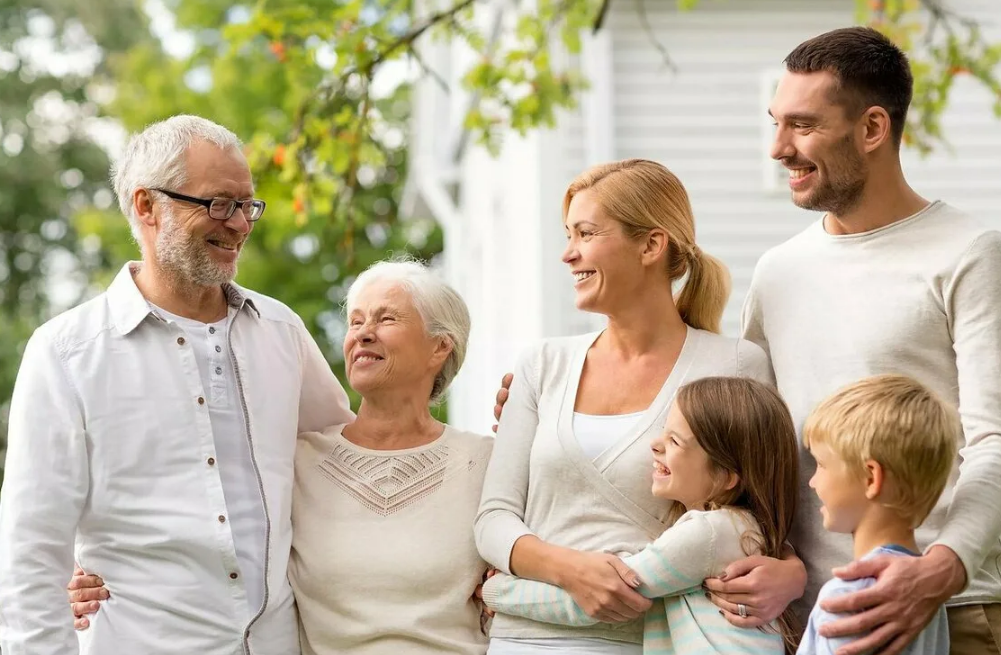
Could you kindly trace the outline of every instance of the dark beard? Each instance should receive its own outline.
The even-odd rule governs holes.
[[[853,135],[849,133],[836,143],[828,161],[837,162],[835,166],[828,166],[829,175],[827,179],[809,196],[798,201],[794,196],[794,203],[804,209],[827,212],[835,216],[840,216],[850,212],[860,204],[864,192],[867,173],[867,164],[854,146]]]

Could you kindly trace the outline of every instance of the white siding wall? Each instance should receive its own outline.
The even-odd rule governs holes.
[[[678,14],[673,0],[645,0],[646,11],[658,40],[666,46],[678,70],[668,71],[639,21],[638,0],[616,0],[606,25],[612,72],[608,93],[585,97],[578,110],[562,113],[557,129],[538,131],[523,139],[508,134],[502,155],[497,160],[472,147],[460,167],[459,223],[446,242],[449,277],[471,306],[473,331],[467,360],[450,394],[450,421],[459,428],[486,432],[492,422],[490,411],[500,375],[511,370],[524,348],[543,337],[578,333],[599,327],[602,319],[574,310],[571,279],[560,259],[564,244],[559,208],[566,185],[607,147],[607,158],[645,157],[661,161],[679,175],[692,195],[701,245],[731,266],[735,287],[725,319],[724,331],[738,333],[739,311],[754,265],[763,252],[804,228],[816,215],[793,207],[783,181],[777,190],[765,188],[767,124],[760,80],[767,70],[781,70],[781,59],[802,40],[853,21],[853,0],[703,0],[696,11]],[[963,79],[957,84],[944,127],[953,148],[923,160],[907,152],[904,165],[914,187],[926,197],[945,199],[1001,227],[1001,122],[991,116],[989,95]],[[955,0],[953,7],[984,22],[988,36],[1001,40],[1001,0]],[[468,100],[453,90],[451,120],[418,121],[418,126],[457,124]],[[447,54],[457,76],[475,54],[453,50]]]
[[[735,286],[725,319],[724,331],[738,333],[739,312],[755,263],[764,251],[796,233],[819,215],[796,208],[789,200],[787,187],[768,191],[763,181],[767,152],[762,133],[766,110],[761,93],[762,74],[781,67],[782,58],[800,42],[814,35],[853,22],[853,0],[703,0],[694,12],[678,13],[673,2],[645,2],[648,18],[658,41],[666,46],[677,69],[671,73],[642,27],[637,0],[613,3],[610,26],[613,39],[616,158],[643,157],[660,161],[677,173],[689,191],[697,219],[698,238],[703,248],[730,265]],[[991,114],[989,94],[967,80],[958,82],[943,128],[955,152],[938,152],[923,161],[912,153],[905,153],[905,170],[919,194],[949,201],[1001,227],[1001,123]],[[996,0],[958,0],[951,4],[960,12],[983,20],[988,36],[1001,40],[1001,3]]]

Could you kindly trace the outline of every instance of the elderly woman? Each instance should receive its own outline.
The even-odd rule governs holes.
[[[479,606],[473,597],[487,567],[477,552],[472,530],[493,438],[453,430],[434,419],[428,407],[440,399],[463,363],[469,332],[469,313],[461,297],[418,262],[379,262],[362,273],[351,287],[346,302],[348,330],[343,349],[349,384],[363,399],[354,422],[300,435],[295,460],[292,519],[293,541],[288,573],[299,609],[302,655],[482,654],[487,650]],[[74,612],[91,612],[90,603],[76,603]]]
[[[303,655],[430,653],[484,653],[486,640],[480,628],[480,611],[472,596],[487,567],[476,551],[472,529],[493,439],[455,430],[433,419],[428,406],[440,398],[459,369],[464,357],[469,329],[468,311],[460,296],[416,263],[379,263],[363,273],[351,287],[347,301],[348,332],[343,349],[349,383],[363,398],[355,422],[301,435],[296,458],[293,504],[293,542],[289,573],[299,609]]]

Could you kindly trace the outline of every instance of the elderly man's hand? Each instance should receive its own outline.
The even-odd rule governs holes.
[[[865,635],[838,649],[837,655],[858,655],[871,652],[881,655],[896,655],[902,652],[931,620],[941,605],[965,585],[966,572],[957,555],[948,547],[936,546],[920,557],[882,556],[863,561],[858,561],[833,571],[837,577],[847,580],[873,576],[878,580],[873,586],[857,592],[828,599],[821,604],[823,610],[833,613],[855,613],[822,626],[820,635],[830,638]]]
[[[756,628],[771,622],[780,616],[791,602],[801,597],[804,592],[806,583],[806,571],[802,561],[792,554],[783,560],[761,556],[749,557],[731,564],[718,579],[709,578],[703,583],[711,602],[721,609],[724,616],[732,625],[745,628]],[[740,616],[738,604],[745,605],[745,616]]]
[[[507,402],[509,395],[509,390],[513,380],[513,374],[509,373],[502,377],[501,387],[498,391],[496,397],[496,403],[494,409],[495,420],[499,422],[503,409],[503,405]],[[498,427],[496,423],[492,428],[496,434]]]

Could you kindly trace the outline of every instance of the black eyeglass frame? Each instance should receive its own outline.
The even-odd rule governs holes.
[[[172,199],[196,204],[205,207],[210,218],[221,221],[230,219],[235,212],[236,207],[240,206],[248,222],[256,222],[262,217],[266,207],[266,202],[255,198],[247,200],[236,200],[228,198],[216,197],[207,199],[194,197],[159,188],[151,188],[150,190],[162,193]],[[217,202],[228,202],[228,207],[223,217],[212,216],[212,205]],[[252,213],[255,207],[261,208],[255,218]]]

